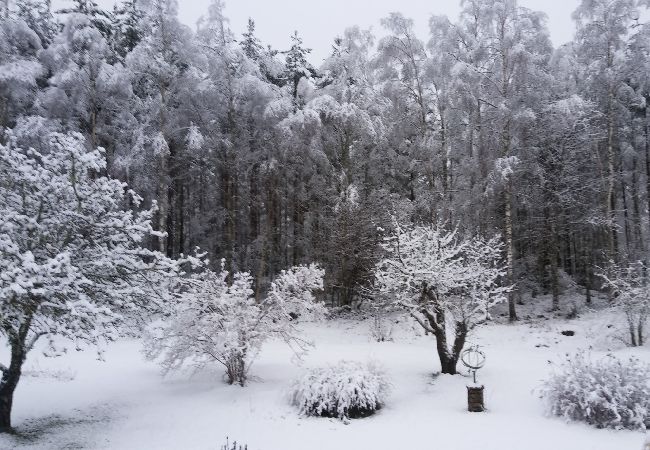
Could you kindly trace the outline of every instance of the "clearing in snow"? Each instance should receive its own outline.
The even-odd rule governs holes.
[[[251,369],[252,379],[246,387],[226,385],[221,366],[195,373],[178,373],[162,378],[159,365],[143,360],[140,341],[121,341],[109,347],[105,362],[95,361],[92,352],[75,353],[53,359],[34,354],[27,362],[24,380],[17,389],[15,408],[16,436],[0,436],[0,448],[35,449],[219,449],[228,439],[247,444],[250,450],[350,450],[367,449],[380,450],[436,448],[451,450],[518,450],[606,450],[641,449],[645,438],[641,432],[604,430],[547,416],[538,390],[542,381],[565,354],[597,345],[590,351],[595,358],[612,351],[618,356],[635,355],[650,362],[648,348],[610,347],[602,336],[610,332],[608,325],[615,317],[602,311],[585,314],[573,321],[558,318],[511,325],[496,323],[477,329],[469,341],[481,345],[487,356],[487,364],[479,373],[479,382],[485,385],[486,413],[467,413],[466,386],[473,380],[468,376],[435,375],[440,369],[432,336],[419,335],[418,325],[397,316],[391,319],[394,341],[377,343],[371,337],[372,319],[341,318],[318,324],[304,324],[305,334],[316,343],[301,365],[291,362],[291,351],[281,342],[269,342]],[[289,393],[293,381],[308,369],[342,361],[374,362],[386,370],[392,386],[386,405],[374,416],[345,422],[337,419],[304,417],[291,405]],[[562,334],[566,330],[574,331],[574,337]]]

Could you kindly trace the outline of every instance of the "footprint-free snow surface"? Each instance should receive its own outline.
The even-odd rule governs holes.
[[[34,352],[27,361],[25,374],[16,393],[14,421],[17,436],[0,436],[1,449],[159,449],[221,449],[227,438],[247,444],[249,450],[391,450],[400,449],[489,450],[640,450],[645,439],[641,432],[602,430],[545,416],[537,388],[553,367],[548,361],[560,361],[565,353],[592,346],[594,357],[608,352],[607,344],[596,345],[606,324],[601,315],[588,315],[571,322],[559,319],[513,325],[493,324],[478,329],[470,340],[483,346],[488,360],[478,379],[486,386],[486,413],[466,412],[466,386],[471,380],[466,376],[434,375],[439,369],[433,337],[419,335],[406,320],[395,324],[394,342],[373,343],[369,331],[372,320],[338,319],[319,324],[304,324],[305,332],[316,344],[300,366],[281,343],[269,342],[252,368],[253,380],[245,388],[224,384],[220,367],[198,373],[179,373],[164,378],[155,364],[143,360],[139,341],[121,341],[110,346],[103,362],[97,361],[92,351],[70,354],[53,360]],[[388,403],[377,415],[347,423],[334,419],[301,417],[289,403],[287,393],[293,379],[307,368],[336,362],[342,359],[379,362],[386,369],[393,386]],[[620,356],[635,354],[646,361],[650,360],[648,348],[633,350],[618,348],[613,351]],[[563,336],[565,329],[575,330],[575,336]]]

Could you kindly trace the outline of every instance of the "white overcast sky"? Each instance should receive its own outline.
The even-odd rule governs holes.
[[[238,38],[245,29],[248,17],[252,17],[256,23],[258,37],[266,44],[270,44],[274,49],[282,50],[288,48],[289,36],[296,29],[302,37],[306,46],[313,49],[311,61],[317,66],[330,52],[333,39],[349,26],[358,25],[362,28],[371,28],[376,35],[381,35],[382,31],[379,20],[391,12],[398,11],[415,20],[417,30],[421,38],[427,40],[428,20],[431,15],[446,15],[455,21],[460,9],[460,0],[226,0],[226,14],[230,21],[230,27]],[[558,46],[572,39],[575,28],[570,16],[581,0],[519,0],[519,5],[548,14],[548,23],[553,43]],[[182,22],[194,28],[198,18],[205,13],[210,0],[178,0],[180,18]],[[111,8],[116,0],[95,0],[102,6]],[[53,4],[55,8],[68,4],[70,0],[54,0]]]

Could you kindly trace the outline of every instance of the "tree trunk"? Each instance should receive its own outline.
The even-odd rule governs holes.
[[[608,228],[609,238],[608,242],[609,246],[609,255],[616,263],[618,260],[618,251],[616,221],[615,172],[614,135],[613,100],[614,95],[612,86],[609,90],[607,113],[607,176],[608,182],[607,186],[606,207],[607,220],[609,221]]]
[[[557,255],[551,254],[551,264],[550,264],[552,296],[552,304],[551,311],[558,311],[560,310],[558,274],[557,259]]]
[[[593,255],[593,244],[592,239],[591,232],[584,232],[585,237],[584,242],[584,275],[585,279],[586,299],[585,298],[586,304],[590,305],[592,300],[593,279],[592,277]]]
[[[3,372],[0,382],[0,433],[12,432],[11,416],[14,392],[20,379],[22,366],[26,356],[26,352],[24,339],[21,332],[21,337],[16,340],[11,338],[11,361],[9,366]]]
[[[639,254],[644,248],[644,244],[641,214],[641,190],[639,184],[639,175],[640,171],[639,167],[638,152],[633,156],[633,162],[631,182],[631,188],[630,192],[632,201],[632,216],[634,243],[633,248],[634,252],[632,257],[636,259]]]
[[[637,339],[637,333],[636,333],[634,320],[633,318],[628,316],[628,323],[630,338],[630,346],[633,347],[637,347],[637,342],[636,337]]]
[[[630,225],[630,217],[628,205],[627,194],[628,190],[625,181],[625,177],[623,176],[622,169],[623,162],[619,161],[619,180],[621,194],[623,214],[624,227],[625,245],[626,254],[624,260],[628,261],[632,253],[631,249],[632,239],[632,229]]]
[[[447,138],[446,125],[444,117],[444,109],[440,111],[440,130],[441,148],[442,170],[442,182],[443,198],[446,203],[448,198],[447,196],[450,185],[449,178],[449,156],[450,158],[447,142]],[[452,209],[448,207],[449,211]]]
[[[510,180],[508,180],[505,195],[505,219],[507,266],[507,283],[514,286],[514,250],[513,233],[512,210],[512,184]],[[516,300],[515,291],[513,288],[508,294],[509,320],[512,322],[517,321],[516,306]]]
[[[645,318],[641,317],[638,324],[637,331],[638,338],[637,342],[638,346],[643,346],[644,344],[644,328]]]
[[[648,215],[650,219],[650,107],[646,106],[645,112],[645,125],[643,128],[643,133],[645,152],[645,163],[646,185],[646,199],[648,203],[647,207],[648,209]],[[646,95],[646,105],[650,102],[650,95]],[[650,224],[650,220],[649,219],[648,224]]]
[[[436,345],[441,367],[441,373],[444,374],[454,375],[458,373],[456,367],[461,352],[464,346],[467,334],[467,326],[461,322],[456,323],[455,337],[451,351],[449,348],[445,328],[437,327],[430,321],[430,324],[434,326],[434,333],[436,340]]]
[[[437,350],[441,365],[441,374],[447,374],[454,375],[458,373],[457,368],[457,364],[462,350],[464,346],[467,334],[466,328],[460,323],[461,329],[458,323],[453,347],[450,352],[446,342],[446,338],[441,339],[436,332]]]
[[[160,151],[158,165],[157,193],[158,207],[158,232],[167,232],[167,222],[169,193],[168,170],[169,158],[167,152],[168,149],[156,149]],[[165,134],[166,125],[167,91],[167,87],[165,81],[159,81],[159,90],[161,101],[159,115],[159,133],[165,140],[168,146],[168,140]],[[167,246],[167,236],[164,234],[158,238],[158,249],[161,253],[166,254]]]
[[[456,367],[457,363],[457,359],[454,359],[453,356],[449,355],[444,352],[442,354],[439,350],[439,355],[441,366],[441,373],[443,374],[456,375],[457,373]]]
[[[437,351],[439,358],[441,366],[441,373],[453,375],[457,374],[456,368],[457,358],[456,360],[450,351],[449,351],[447,343],[446,334],[444,330],[436,330],[435,333]]]

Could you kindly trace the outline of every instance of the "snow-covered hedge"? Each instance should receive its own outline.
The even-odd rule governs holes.
[[[610,355],[600,360],[592,361],[583,351],[568,358],[544,384],[542,394],[547,402],[550,413],[570,420],[581,421],[600,428],[629,429],[644,429],[650,417],[650,366],[633,357],[624,361]]]
[[[291,392],[293,404],[299,408],[301,413],[310,416],[336,417],[342,419],[364,417],[372,414],[384,405],[390,385],[384,372],[373,364],[363,364],[358,362],[342,361],[337,364],[329,367],[312,369],[301,378],[295,381]]]

